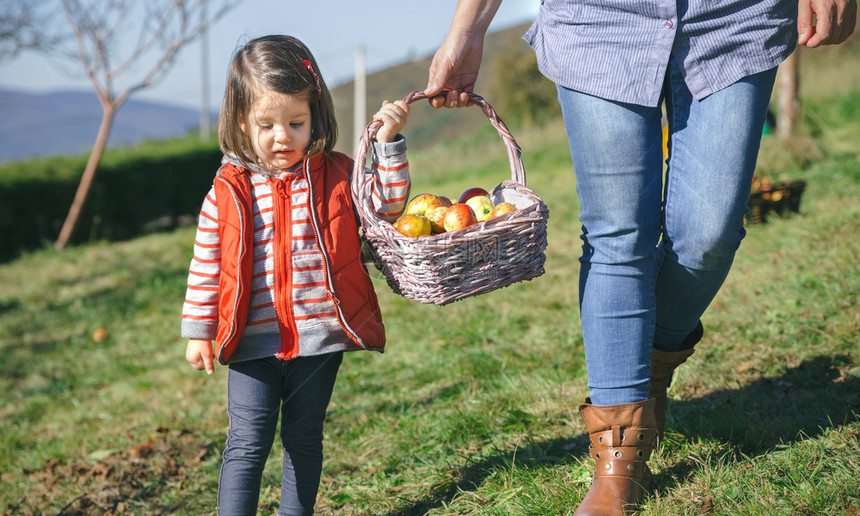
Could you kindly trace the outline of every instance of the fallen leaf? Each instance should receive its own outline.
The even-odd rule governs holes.
[[[154,454],[155,450],[155,446],[153,442],[148,442],[133,447],[129,452],[129,456],[132,458],[145,458],[150,456]]]

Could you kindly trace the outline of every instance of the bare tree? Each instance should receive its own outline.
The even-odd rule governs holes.
[[[32,50],[49,51],[62,41],[61,33],[52,29],[52,16],[45,0],[4,0],[0,5],[0,60],[13,58],[25,50]]]
[[[151,86],[167,74],[181,49],[196,38],[213,23],[242,0],[61,0],[63,10],[72,30],[77,46],[77,54],[94,89],[103,110],[102,120],[91,152],[73,201],[55,245],[58,250],[64,249],[71,237],[88,194],[107,141],[116,112],[131,94]],[[134,65],[140,64],[145,56],[155,56],[154,64],[134,81],[117,91],[117,77],[133,73]],[[136,40],[129,39],[136,34]]]

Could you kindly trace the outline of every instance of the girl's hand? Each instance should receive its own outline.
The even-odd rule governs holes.
[[[384,101],[380,110],[373,116],[373,120],[381,120],[383,123],[376,134],[376,141],[384,143],[393,141],[396,136],[406,125],[407,119],[410,109],[409,105],[401,99],[391,104],[388,100]]]
[[[206,370],[207,374],[211,375],[214,371],[214,356],[211,340],[190,339],[186,349],[186,359],[193,368],[199,371]]]

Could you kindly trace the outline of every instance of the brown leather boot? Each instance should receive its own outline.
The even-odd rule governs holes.
[[[666,419],[667,401],[667,392],[672,380],[674,370],[688,359],[694,352],[693,348],[701,339],[703,335],[703,327],[700,320],[696,327],[685,339],[679,351],[669,352],[652,349],[651,362],[651,382],[649,396],[655,399],[655,415],[657,423],[659,440],[663,440]]]
[[[651,487],[652,477],[647,464],[656,440],[657,429],[654,414],[654,399],[641,402],[608,406],[593,406],[589,397],[579,408],[591,440],[590,453],[596,464],[591,487],[573,516],[622,516],[633,511]]]

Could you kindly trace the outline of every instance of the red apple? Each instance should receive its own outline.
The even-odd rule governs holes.
[[[458,200],[459,203],[465,203],[469,199],[475,196],[485,196],[489,198],[489,193],[485,189],[478,187],[474,187],[466,190],[461,194]]]
[[[448,197],[444,196],[438,196],[441,201],[442,201],[442,205],[446,207],[450,207],[453,203],[452,202]]]
[[[459,203],[451,206],[447,211],[443,223],[444,229],[447,231],[454,231],[462,229],[477,223],[477,220],[474,212],[469,205]]]
[[[493,210],[490,215],[490,218],[494,218],[516,210],[516,206],[509,202],[501,202],[495,206]]]
[[[492,200],[487,196],[477,195],[468,199],[465,203],[471,207],[475,213],[476,219],[480,222],[489,219],[494,207]]]
[[[436,207],[443,206],[442,200],[436,195],[428,193],[423,193],[412,198],[407,205],[405,214],[412,215],[420,215],[425,216]]]
[[[432,228],[432,233],[441,233],[445,232],[444,223],[445,216],[449,208],[445,206],[441,206],[432,210],[427,214],[427,218],[430,220]]]
[[[431,224],[428,218],[421,215],[407,214],[400,218],[394,225],[398,231],[407,236],[412,238],[429,235],[431,234]]]

